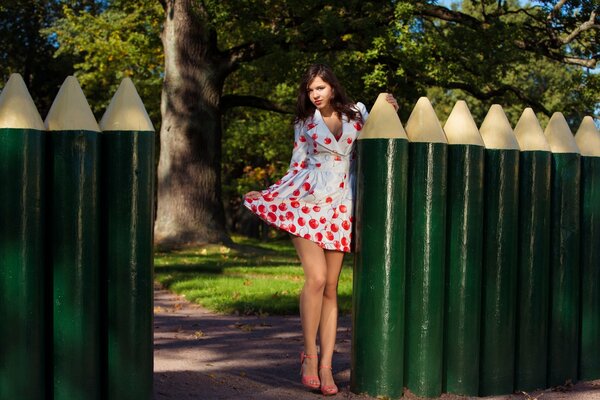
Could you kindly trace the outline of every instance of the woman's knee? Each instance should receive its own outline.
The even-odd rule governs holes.
[[[325,298],[330,299],[337,299],[338,282],[326,282],[325,285],[323,294]]]
[[[310,276],[306,276],[305,281],[304,287],[312,292],[313,291],[322,293],[326,286],[326,279],[325,275],[315,274]]]

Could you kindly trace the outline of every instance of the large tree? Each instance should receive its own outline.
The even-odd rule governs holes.
[[[249,107],[282,112],[292,110],[295,82],[308,63],[318,60],[331,64],[355,98],[368,102],[381,90],[393,91],[401,104],[401,116],[405,119],[418,95],[430,94],[442,106],[457,96],[467,96],[475,101],[475,114],[480,117],[492,101],[513,106],[512,116],[525,106],[531,106],[543,115],[565,110],[575,121],[583,113],[597,113],[598,74],[591,73],[600,55],[600,25],[597,1],[536,1],[523,5],[518,1],[464,1],[449,8],[441,6],[435,1],[351,1],[341,2],[314,0],[163,0],[162,40],[164,53],[162,96],[161,156],[158,171],[158,211],[155,231],[157,242],[166,246],[228,241],[221,195],[221,171],[223,120],[236,135],[245,135],[241,141],[256,149],[253,154],[260,159],[260,147],[255,145],[256,139],[265,133],[282,142],[287,138],[272,135],[281,119],[247,111]],[[126,16],[124,1],[103,1],[107,9]],[[268,129],[244,129],[244,122],[259,119]],[[141,17],[150,2],[138,1],[136,7]],[[154,33],[155,26],[145,22],[136,26]],[[65,36],[76,41],[82,30],[76,29]],[[80,79],[96,69],[79,70]],[[93,32],[93,22],[87,20],[85,30]],[[262,160],[272,163],[276,157],[271,153]],[[226,157],[236,157],[229,148]],[[290,132],[285,126],[278,131]],[[144,71],[143,64],[135,68]]]
[[[223,89],[227,78],[243,64],[269,55],[276,60],[276,53],[293,50],[317,52],[347,48],[343,35],[375,27],[385,14],[362,2],[349,2],[343,7],[325,1],[251,1],[221,2],[181,0],[164,2],[166,17],[163,32],[163,40],[165,55],[165,74],[162,96],[161,152],[158,169],[158,205],[155,233],[157,243],[166,247],[209,242],[228,241],[225,226],[225,216],[221,196],[221,119],[225,108],[244,105],[272,109],[282,108],[269,101],[252,95],[223,95]],[[391,10],[391,5],[387,1],[384,6]],[[277,64],[276,68],[287,68]]]
[[[508,92],[546,113],[550,111],[518,87],[504,84],[498,75],[505,73],[507,62],[523,63],[521,53],[594,69],[599,56],[598,5],[593,1],[543,1],[534,6],[521,7],[515,2],[499,1],[464,2],[462,11],[453,10],[428,2],[347,2],[341,7],[338,2],[316,1],[209,1],[173,0],[164,2],[166,17],[163,34],[166,67],[163,89],[161,144],[161,155],[158,172],[159,202],[155,232],[159,243],[176,245],[227,240],[221,196],[221,120],[224,109],[238,104],[278,109],[268,101],[250,96],[222,96],[226,79],[243,64],[282,51],[311,52],[357,51],[374,64],[373,75],[390,72],[394,75],[434,85],[462,89],[479,98],[493,98]],[[440,50],[450,51],[450,47],[434,40],[445,39],[456,47],[451,54],[440,54]],[[451,58],[454,68],[448,68],[448,63],[435,69],[436,60]],[[467,57],[480,57],[479,66]],[[389,88],[395,80],[386,76]],[[464,48],[465,41],[477,48]],[[379,43],[364,38],[382,38]],[[372,51],[360,52],[370,46]]]

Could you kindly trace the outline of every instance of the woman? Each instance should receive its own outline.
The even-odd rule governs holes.
[[[308,388],[321,390],[324,395],[332,395],[338,392],[331,368],[337,328],[337,290],[344,254],[351,249],[353,213],[355,142],[362,127],[368,116],[365,106],[361,103],[353,104],[330,68],[320,63],[309,67],[300,84],[295,117],[295,135],[294,148],[289,170],[284,177],[274,185],[260,192],[248,192],[245,197],[245,206],[269,223],[290,233],[304,271],[305,280],[300,299],[300,311],[304,342],[304,350],[300,355],[302,382]],[[397,109],[397,104],[392,95],[388,95],[388,101]],[[320,357],[317,352],[317,332],[320,340]]]

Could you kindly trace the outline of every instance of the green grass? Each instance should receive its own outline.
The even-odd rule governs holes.
[[[303,272],[291,242],[287,239],[279,241],[262,242],[244,237],[233,237],[234,245],[230,247],[214,245],[165,253],[159,252],[155,253],[155,280],[168,289],[183,296],[190,301],[197,303],[216,312],[232,314],[256,314],[260,315],[273,314],[281,315],[298,313],[298,299],[303,283]],[[339,307],[341,313],[349,313],[351,306],[352,277],[351,256],[346,256],[339,283]]]

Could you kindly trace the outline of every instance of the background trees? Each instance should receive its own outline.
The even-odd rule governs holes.
[[[252,230],[237,210],[242,192],[268,184],[286,169],[291,139],[290,117],[301,71],[312,61],[330,63],[354,98],[369,104],[380,91],[392,91],[401,103],[400,117],[405,121],[418,97],[426,94],[434,104],[442,123],[457,99],[466,99],[479,123],[492,103],[502,104],[514,124],[525,106],[532,106],[542,121],[555,111],[563,111],[574,128],[584,115],[598,115],[600,83],[597,62],[600,52],[600,10],[597,1],[464,1],[447,7],[436,1],[365,1],[277,0],[244,0],[86,1],[79,2],[18,0],[14,6],[0,6],[0,68],[4,75],[15,70],[30,76],[29,87],[42,104],[48,103],[66,74],[74,69],[95,111],[100,113],[122,77],[132,76],[155,124],[161,128],[161,150],[156,237],[162,245],[178,246],[193,243],[227,241],[226,219],[230,228]],[[39,88],[32,82],[41,75],[48,82]],[[17,20],[28,29],[15,32]]]

